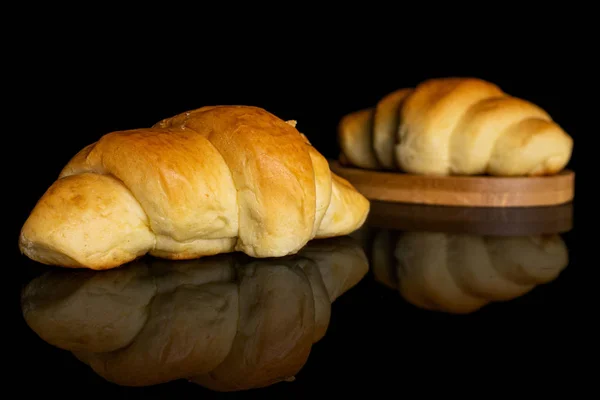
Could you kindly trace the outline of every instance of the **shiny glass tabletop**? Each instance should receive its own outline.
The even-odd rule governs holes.
[[[577,271],[573,249],[573,205],[516,209],[439,207],[373,202],[369,218],[362,229],[348,236],[312,241],[296,255],[277,259],[253,259],[236,253],[185,261],[170,261],[147,257],[109,271],[70,270],[39,265],[23,258],[20,304],[21,347],[26,354],[29,378],[49,393],[70,397],[93,396],[131,397],[204,396],[267,394],[302,398],[326,390],[351,393],[358,388],[384,393],[422,381],[431,386],[443,381],[470,382],[478,376],[496,379],[497,385],[547,370],[555,374],[566,368],[558,359],[569,356],[576,333],[564,326],[573,326]]]

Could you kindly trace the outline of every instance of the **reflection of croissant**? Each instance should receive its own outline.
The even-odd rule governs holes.
[[[372,169],[398,169],[410,173],[433,175],[469,175],[486,174],[502,176],[544,175],[557,173],[565,167],[571,157],[573,141],[545,111],[530,102],[507,95],[496,85],[479,79],[469,78],[429,79],[414,88],[400,89],[382,98],[374,108],[361,110],[345,116],[340,122],[338,136],[343,158],[348,163],[358,167]]]
[[[191,261],[140,260],[124,267],[104,272],[54,270],[34,280],[24,289],[22,297],[23,314],[28,325],[43,339],[53,345],[70,351],[106,379],[121,385],[138,386],[152,385],[181,378],[187,378],[213,390],[226,391],[263,387],[292,377],[302,368],[308,357],[312,344],[324,336],[329,324],[331,302],[362,279],[368,269],[366,257],[360,246],[348,236],[309,243],[298,255],[279,258],[257,260],[235,255],[222,255]]]
[[[113,268],[146,253],[166,259],[188,259],[234,251],[242,251],[253,257],[277,257],[295,253],[311,239],[346,235],[363,224],[369,208],[368,201],[346,181],[332,173],[326,160],[295,127],[295,121],[285,122],[260,108],[241,106],[203,107],[162,121],[151,128],[114,132],[103,136],[99,141],[84,148],[65,166],[58,179],[41,198],[24,225],[20,238],[20,251],[40,263],[96,269]]]
[[[415,232],[397,233],[387,230],[380,230],[375,235],[372,243],[373,249],[372,268],[377,280],[395,289],[409,302],[422,308],[453,313],[470,313],[493,301],[505,301],[524,295],[537,285],[553,281],[568,264],[568,255],[566,247],[559,235],[545,235],[525,237],[497,237],[427,232]]]

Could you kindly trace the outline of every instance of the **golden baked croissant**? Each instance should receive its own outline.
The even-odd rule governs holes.
[[[555,174],[563,169],[569,162],[573,147],[573,140],[544,110],[528,101],[508,95],[495,84],[477,78],[439,78],[425,81],[413,88],[403,88],[387,95],[378,102],[375,107],[357,111],[342,117],[338,127],[338,139],[341,149],[341,159],[346,163],[360,168],[380,170],[398,170],[409,173],[428,175],[465,175],[530,176]]]
[[[38,262],[68,267],[82,267],[99,270],[113,268],[147,253],[165,259],[188,259],[234,251],[240,251],[257,258],[283,256],[295,253],[311,239],[345,235],[360,227],[368,214],[369,202],[350,184],[330,171],[328,162],[295,127],[295,121],[286,122],[260,108],[247,106],[211,106],[183,113],[161,121],[150,128],[112,132],[86,147],[73,157],[36,205],[22,228],[19,244],[22,253]]]
[[[398,232],[383,229],[377,231],[372,240],[372,254],[371,265],[374,275],[378,281],[398,291],[405,300],[420,308],[451,313],[471,313],[492,302],[505,301],[522,296],[537,286],[555,280],[568,264],[568,253],[565,243],[559,235],[506,236],[492,236],[439,232]]]
[[[351,237],[341,237],[311,242],[296,255],[269,259],[252,259],[239,253],[214,256],[188,261],[167,261],[146,257],[114,270],[101,272],[85,270],[53,270],[31,281],[23,290],[21,299],[23,316],[29,327],[49,344],[70,351],[106,380],[125,386],[147,386],[180,379],[187,379],[216,391],[242,390],[267,386],[280,381],[291,380],[305,364],[313,344],[325,335],[329,324],[332,302],[359,282],[368,272],[367,259],[362,249]]]

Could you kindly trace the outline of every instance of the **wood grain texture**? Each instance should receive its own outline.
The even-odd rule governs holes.
[[[526,177],[459,176],[428,176],[391,172],[375,171],[344,166],[335,160],[329,160],[330,167],[333,172],[346,179],[360,192],[370,200],[419,204],[473,207],[526,207],[558,205],[570,202],[574,197],[574,183],[575,173],[569,169],[552,176]]]

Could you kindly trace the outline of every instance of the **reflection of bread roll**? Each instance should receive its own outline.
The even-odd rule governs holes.
[[[311,242],[298,255],[274,259],[250,259],[236,253],[188,261],[141,260],[118,269],[103,272],[54,270],[31,281],[22,294],[23,314],[28,325],[42,338],[53,345],[70,351],[108,381],[127,386],[144,386],[185,378],[219,391],[239,390],[265,386],[283,380],[290,380],[303,366],[310,352],[312,344],[323,337],[328,327],[332,301],[359,281],[368,270],[367,260],[361,248],[350,238],[343,237]]]
[[[211,389],[221,391],[239,390],[248,387],[264,387],[293,376],[306,363],[313,341],[315,318],[314,300],[309,281],[300,268],[294,265],[277,264],[261,265],[260,261],[240,269],[239,298],[240,305],[237,332],[228,356],[212,370],[206,374],[193,377],[193,381]]]
[[[494,266],[494,254],[489,252],[484,238],[470,235],[455,235],[449,238],[448,246],[450,250],[447,262],[448,268],[454,279],[463,291],[484,299],[495,301],[508,300],[523,295],[532,289],[534,285],[530,284],[524,285],[518,282],[514,282],[502,275],[503,264],[497,270]]]
[[[147,265],[137,262],[124,269],[117,270],[108,274],[97,274],[91,271],[51,271],[29,283],[23,291],[22,298],[23,313],[29,326],[46,341],[58,347],[75,351],[82,350],[97,352],[107,352],[128,346],[149,318],[148,305],[155,293],[156,287]]]
[[[374,275],[378,281],[397,289],[407,301],[421,308],[456,313],[469,313],[477,310],[490,302],[510,300],[525,294],[536,286],[554,280],[568,264],[568,253],[565,245],[559,235],[517,237],[483,236],[429,232],[411,232],[399,233],[398,239],[394,241],[392,231],[378,230],[373,240],[372,262]]]
[[[459,283],[455,280],[450,271],[451,256],[454,249],[450,247],[450,241],[448,235],[441,233],[407,233],[400,238],[396,245],[395,254],[397,262],[399,286],[400,293],[410,302],[424,308],[439,310],[449,310],[460,313],[473,311],[481,307],[489,301],[485,299],[463,291]]]
[[[301,263],[300,265],[309,280],[314,300],[315,316],[315,324],[314,329],[313,342],[319,341],[325,334],[328,328],[331,314],[331,301],[318,265],[314,262],[307,259],[306,262]]]
[[[368,271],[369,265],[363,250],[352,238],[346,236],[324,241],[314,241],[310,247],[307,246],[300,254],[315,261],[318,266],[331,302],[332,302],[360,281]]]
[[[525,284],[536,284],[549,282],[557,278],[559,274],[568,263],[568,249],[558,234],[532,237],[506,237],[488,241],[487,246],[492,255],[497,269],[503,273],[507,278]]]
[[[190,372],[199,373],[209,372],[223,361],[229,353],[238,323],[238,291],[234,282],[213,282],[197,286],[183,285],[172,292],[155,295],[150,305],[150,317],[130,346],[125,347],[118,351],[107,353],[76,353],[77,357],[88,364],[100,375],[110,381],[124,385],[133,386],[145,385],[149,382],[166,382],[180,377]],[[197,338],[199,332],[203,333],[201,342]]]
[[[227,282],[235,280],[234,258],[227,255],[220,255],[207,258],[201,263],[202,267],[200,269],[197,260],[181,261],[177,263],[164,260],[156,259],[151,262],[153,276],[157,277],[156,281],[156,288],[158,293],[167,293],[172,291],[183,285],[192,285],[197,286],[212,282]]]
[[[397,281],[396,270],[388,266],[396,264],[393,260],[396,241],[396,236],[393,230],[384,230],[382,229],[377,232],[373,239],[371,258],[371,268],[376,280],[391,288],[397,288]]]

